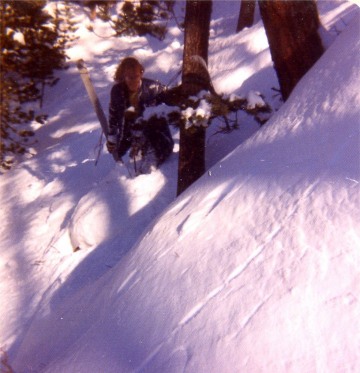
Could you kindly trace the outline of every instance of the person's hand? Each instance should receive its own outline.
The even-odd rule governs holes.
[[[106,143],[107,149],[109,153],[113,153],[114,152],[116,148],[116,144],[112,142],[108,141]]]

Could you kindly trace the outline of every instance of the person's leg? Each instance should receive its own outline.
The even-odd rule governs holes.
[[[157,160],[158,165],[162,164],[172,153],[174,145],[174,141],[173,141],[169,127],[166,123],[162,123],[154,126],[149,126],[144,129],[144,134],[154,149]]]

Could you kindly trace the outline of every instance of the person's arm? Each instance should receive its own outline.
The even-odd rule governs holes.
[[[170,89],[167,88],[163,91],[157,96],[157,100],[158,104],[163,103],[169,106],[176,106],[180,104],[182,100],[183,96],[181,86],[176,86],[178,87],[168,88]]]
[[[164,102],[163,100],[164,96],[163,96],[167,90],[167,87],[161,83],[159,81],[150,79],[144,78],[142,84],[142,100],[144,105],[147,106],[155,106]]]
[[[118,135],[123,126],[124,106],[123,98],[121,92],[121,88],[119,84],[112,86],[110,97],[109,114],[109,124],[108,141],[116,144],[118,137]]]
[[[111,154],[117,148],[118,155],[122,157],[130,147],[130,142],[128,136],[126,125],[124,118],[125,106],[125,93],[124,89],[121,84],[117,84],[112,87],[111,93],[109,109],[109,131],[107,141],[107,148]]]

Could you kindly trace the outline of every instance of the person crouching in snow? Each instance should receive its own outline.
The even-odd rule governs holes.
[[[132,57],[126,57],[120,63],[117,68],[114,79],[116,83],[112,86],[109,109],[109,131],[107,141],[107,148],[110,153],[116,152],[119,158],[123,157],[133,144],[134,136],[134,130],[136,119],[142,115],[146,107],[157,105],[161,103],[165,103],[166,91],[166,87],[160,83],[143,77],[144,72],[144,68],[136,58]],[[174,144],[168,124],[163,121],[142,127],[142,133],[145,139],[154,150],[156,159],[156,166],[158,166],[166,160],[172,153]]]

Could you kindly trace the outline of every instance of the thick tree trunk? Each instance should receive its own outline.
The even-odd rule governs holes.
[[[320,23],[315,0],[289,0],[285,1],[273,0],[259,0],[260,11],[266,32],[274,65],[278,78],[283,99],[286,100],[295,86],[302,77],[313,65],[317,61],[324,51],[318,31]]]
[[[186,6],[185,23],[185,32],[182,79],[182,95],[187,96],[194,95],[203,89],[208,89],[208,77],[204,68],[201,64],[196,56],[200,56],[207,64],[208,52],[209,29],[212,5],[212,1],[197,1],[187,0]],[[183,124],[180,129],[180,141],[177,194],[181,193],[205,172],[205,129],[201,127],[193,127],[187,130]]]
[[[240,32],[242,30],[246,27],[250,27],[253,25],[254,19],[256,0],[241,0],[240,12],[239,15],[237,27],[236,32]]]

